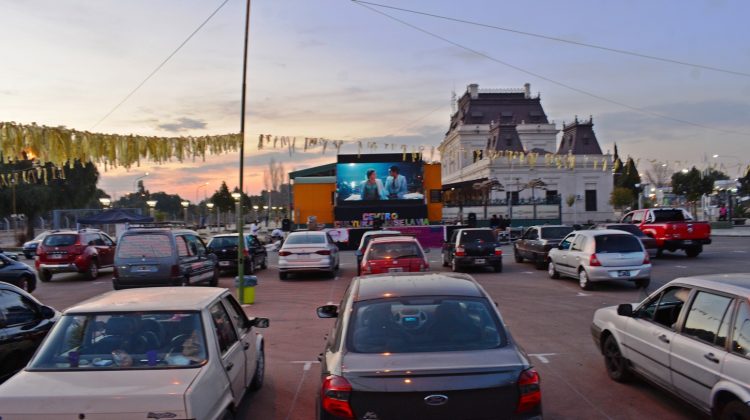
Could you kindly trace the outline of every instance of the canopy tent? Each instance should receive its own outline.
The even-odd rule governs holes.
[[[136,223],[153,222],[154,218],[147,216],[142,216],[120,209],[110,209],[102,212],[90,217],[82,218],[77,221],[79,224],[92,225],[116,224],[127,223]]]

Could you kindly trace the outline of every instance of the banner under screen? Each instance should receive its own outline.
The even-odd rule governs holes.
[[[336,168],[337,186],[337,205],[341,206],[374,205],[392,203],[409,203],[420,204],[424,203],[423,176],[422,160],[413,161],[409,160],[404,161],[401,154],[396,155],[362,155],[368,159],[360,159],[356,162],[342,162],[341,156]],[[378,157],[383,160],[378,162],[373,161]]]

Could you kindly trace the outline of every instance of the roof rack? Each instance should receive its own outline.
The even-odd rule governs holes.
[[[146,228],[154,228],[152,229],[161,228],[186,228],[187,224],[184,222],[172,221],[167,222],[137,222],[128,224],[128,229],[132,229],[139,228],[137,229]]]

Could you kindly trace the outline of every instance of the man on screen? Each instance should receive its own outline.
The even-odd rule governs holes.
[[[399,174],[399,168],[394,165],[389,169],[389,175],[386,179],[385,186],[386,193],[389,199],[403,199],[405,194],[408,192],[407,187],[407,182],[404,176]]]
[[[380,179],[377,179],[376,172],[374,169],[369,169],[366,173],[367,179],[361,183],[360,187],[361,193],[361,200],[366,200],[366,201],[386,199],[386,192]]]

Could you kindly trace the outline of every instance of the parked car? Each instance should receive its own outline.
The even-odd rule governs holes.
[[[41,303],[30,294],[20,288],[8,283],[0,282],[0,383],[24,367],[60,315],[57,311]],[[0,404],[1,410],[5,417],[4,406]]]
[[[709,222],[695,221],[690,213],[680,208],[654,208],[633,211],[627,214],[621,219],[621,223],[626,223],[635,225],[648,236],[655,238],[657,247],[657,256],[661,256],[664,250],[672,252],[679,250],[685,250],[687,256],[692,258],[697,256],[703,251],[703,246],[711,243],[711,228]]]
[[[360,275],[361,265],[364,253],[370,240],[380,237],[389,236],[396,236],[403,235],[400,231],[386,230],[372,230],[364,233],[361,239],[358,247],[355,253],[357,261],[357,275]]]
[[[0,255],[2,255],[6,257],[15,261],[18,261],[18,255],[17,253],[5,251],[4,249],[0,248]]]
[[[226,270],[237,271],[237,262],[238,234],[222,234],[212,237],[207,246],[208,252],[216,255],[218,262],[218,266],[220,270]],[[257,268],[267,269],[267,251],[264,245],[260,243],[257,237],[250,234],[245,234],[244,255],[245,259],[244,270],[244,274],[253,274]]]
[[[750,370],[750,273],[738,274],[724,274],[679,278],[669,282],[637,305],[626,304],[600,309],[595,312],[591,329],[596,346],[603,353],[607,374],[615,381],[624,382],[632,378],[632,373],[636,373],[718,419],[750,419],[750,387],[748,379]]]
[[[42,241],[37,249],[36,268],[42,282],[50,282],[54,274],[74,272],[83,273],[90,280],[96,279],[99,275],[100,269],[112,267],[114,262],[115,241],[106,234],[96,229],[84,229],[77,231],[60,231],[48,234]]]
[[[36,252],[39,245],[43,240],[51,231],[46,231],[39,234],[33,239],[24,243],[23,246],[22,251],[24,255],[27,259],[32,259],[36,256]]]
[[[648,236],[636,226],[632,224],[626,224],[618,223],[616,224],[600,224],[593,227],[596,229],[610,229],[619,230],[623,231],[628,232],[636,236],[640,240],[644,247],[651,256],[652,251],[655,255],[657,248],[656,239]]]
[[[6,255],[0,253],[0,281],[12,284],[30,293],[35,290],[37,277],[35,271],[25,264],[7,257]]]
[[[318,231],[297,231],[289,234],[279,252],[278,267],[280,280],[286,280],[290,273],[319,272],[328,272],[332,278],[339,268],[339,250],[331,238],[326,232]]]
[[[534,263],[537,269],[546,269],[550,249],[557,247],[562,239],[574,230],[572,226],[562,225],[551,225],[547,226],[531,226],[525,231],[520,239],[514,242],[514,258],[517,263],[521,263],[526,259]]]
[[[443,266],[450,266],[455,273],[463,269],[473,267],[491,267],[497,272],[502,272],[502,249],[495,234],[492,229],[486,228],[464,228],[454,230],[449,240],[444,243],[442,252]]]
[[[359,271],[363,275],[399,272],[420,272],[429,270],[429,263],[425,254],[426,252],[421,246],[416,238],[409,236],[388,236],[384,237],[380,237],[370,240],[363,257]]]
[[[355,277],[338,305],[328,305],[317,308],[318,317],[337,319],[329,334],[321,358],[321,382],[317,405],[317,419],[389,419],[406,418],[440,420],[445,419],[538,419],[542,417],[541,394],[539,376],[524,353],[516,344],[487,292],[468,275],[451,273],[400,273]]]
[[[649,256],[638,238],[629,233],[617,230],[583,230],[572,232],[561,241],[558,247],[549,251],[548,275],[555,280],[561,276],[571,277],[578,279],[580,287],[585,290],[590,290],[595,282],[610,280],[624,280],[634,282],[637,287],[645,288],[650,284],[651,265]]]
[[[171,286],[178,285],[187,286],[203,282],[211,286],[217,286],[219,277],[219,270],[216,255],[209,253],[203,241],[196,232],[184,228],[154,227],[134,227],[124,232],[120,238],[115,257],[115,267],[112,281],[114,289],[150,286]]]
[[[252,328],[267,328],[269,321],[264,318],[249,318],[228,290],[217,288],[175,287],[167,290],[150,288],[106,293],[67,309],[26,368],[0,387],[0,403],[4,418],[105,418],[110,419],[165,418],[222,419],[238,405],[247,389],[258,389],[263,385],[265,363],[264,338]]]

